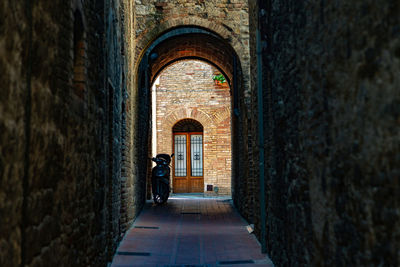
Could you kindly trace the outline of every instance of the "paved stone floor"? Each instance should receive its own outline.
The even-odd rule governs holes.
[[[230,198],[207,198],[200,195],[173,195],[164,206],[156,206],[149,202],[126,235],[121,243],[113,260],[112,267],[144,266],[177,267],[220,266],[273,266],[266,254],[261,254],[260,246],[255,237],[246,230],[246,223],[232,206]]]

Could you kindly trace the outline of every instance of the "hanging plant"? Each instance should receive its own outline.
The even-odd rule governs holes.
[[[221,84],[226,82],[226,79],[225,78],[222,74],[218,74],[213,76],[213,80],[218,82],[221,83]]]

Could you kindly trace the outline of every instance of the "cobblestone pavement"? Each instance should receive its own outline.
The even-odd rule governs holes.
[[[273,265],[266,254],[262,254],[260,246],[255,237],[246,230],[247,223],[232,206],[231,198],[208,198],[201,195],[173,195],[164,206],[156,206],[148,202],[131,229],[127,233],[121,243],[113,260],[112,267],[144,266],[177,267],[220,266],[267,266],[272,267]]]

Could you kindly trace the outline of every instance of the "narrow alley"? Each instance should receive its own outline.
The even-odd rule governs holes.
[[[0,267],[73,267],[142,266],[148,265],[169,266],[400,266],[400,0],[137,0],[0,0]],[[152,158],[158,154],[175,155],[170,163],[170,178],[163,181],[172,196],[165,205],[153,206]],[[245,228],[254,225],[250,235]]]
[[[140,216],[136,220],[131,229],[127,232],[118,249],[113,261],[112,267],[142,266],[222,266],[258,266],[273,267],[272,263],[266,255],[261,253],[261,248],[254,235],[250,234],[247,228],[247,224],[233,208],[231,204],[231,199],[225,197],[213,198],[205,197],[200,194],[179,194],[171,197],[166,206],[157,206],[148,201]]]

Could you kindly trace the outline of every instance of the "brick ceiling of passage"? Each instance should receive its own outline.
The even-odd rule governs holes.
[[[171,63],[181,59],[194,58],[202,59],[211,63],[212,63],[223,71],[227,75],[228,80],[232,80],[233,70],[232,62],[234,54],[230,46],[219,39],[210,35],[204,34],[187,34],[185,35],[177,36],[166,40],[157,45],[152,51],[151,54],[155,53],[159,56],[154,60],[150,62],[151,74],[151,80],[154,80],[155,76],[159,74],[159,72]]]

